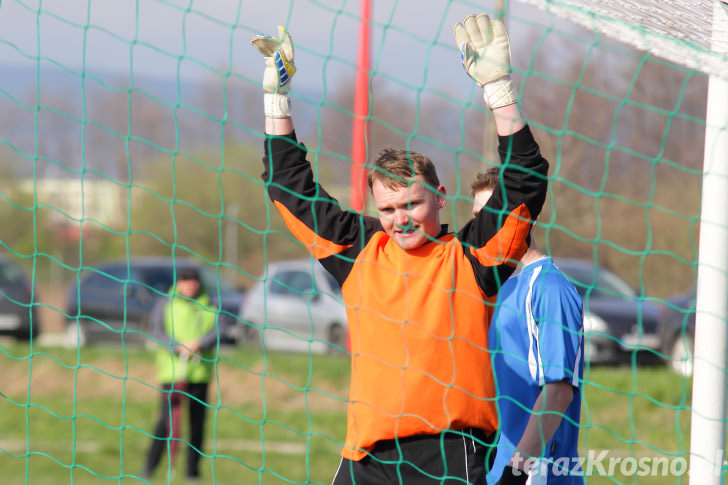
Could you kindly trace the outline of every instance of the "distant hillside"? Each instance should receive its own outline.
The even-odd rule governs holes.
[[[80,170],[93,177],[95,173],[113,178],[126,177],[125,160],[131,160],[132,168],[149,160],[174,151],[193,152],[203,149],[219,150],[222,131],[226,140],[259,146],[264,125],[261,90],[257,85],[234,77],[224,83],[222,77],[191,81],[184,79],[128,76],[107,72],[90,72],[83,76],[79,72],[57,67],[43,67],[38,73],[33,67],[0,66],[0,106],[6,118],[0,122],[0,156],[11,161],[9,166],[12,173],[24,177],[32,174],[35,164],[38,176],[77,177]],[[316,105],[299,101],[295,106],[296,125],[300,136],[307,138],[316,130]],[[316,100],[321,94],[307,94],[298,90],[297,95]]]

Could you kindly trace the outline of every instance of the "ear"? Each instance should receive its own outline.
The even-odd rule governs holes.
[[[440,185],[437,189],[438,203],[438,208],[441,209],[443,208],[446,202],[446,189],[444,186]]]

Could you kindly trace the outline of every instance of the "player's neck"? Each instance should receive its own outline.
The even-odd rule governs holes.
[[[529,248],[522,258],[520,263],[524,266],[529,264],[545,257],[546,256],[535,248]]]

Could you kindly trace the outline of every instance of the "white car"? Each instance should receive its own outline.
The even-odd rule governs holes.
[[[305,258],[293,260],[270,262],[260,279],[246,294],[240,313],[241,323],[247,324],[256,336],[245,338],[248,342],[257,340],[267,350],[297,351],[327,354],[345,354],[347,347],[347,318],[339,284],[315,259]]]

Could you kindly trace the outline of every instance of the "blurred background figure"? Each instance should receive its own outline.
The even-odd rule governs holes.
[[[160,299],[153,312],[151,322],[151,333],[160,345],[157,355],[157,378],[161,385],[161,405],[159,417],[153,433],[153,438],[142,473],[143,477],[150,477],[161,459],[169,441],[170,459],[173,465],[179,438],[180,415],[184,398],[189,402],[189,446],[187,454],[186,476],[189,480],[200,477],[199,462],[203,447],[204,428],[207,404],[208,385],[213,375],[213,364],[220,337],[225,331],[226,319],[219,319],[196,269],[183,268],[178,271],[176,282],[169,291],[168,298]]]

